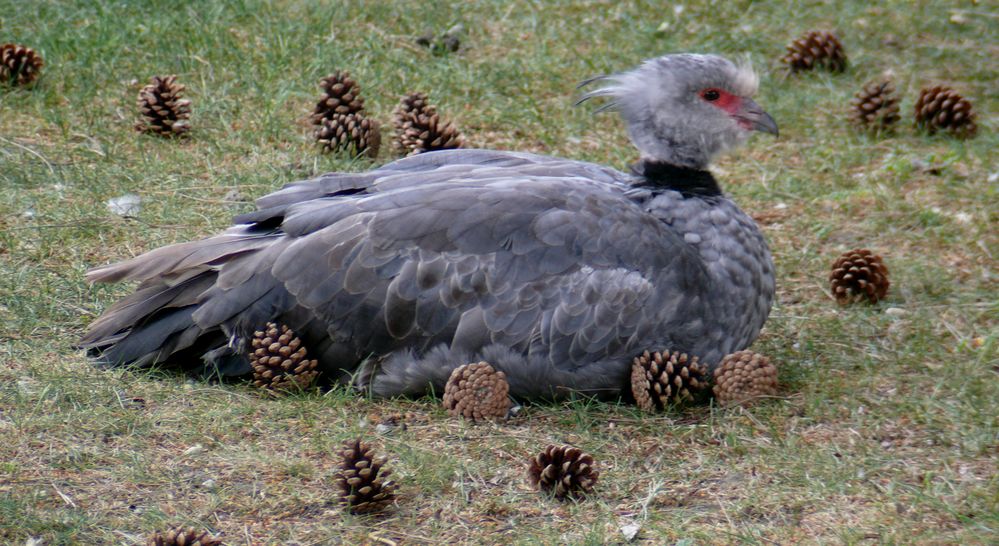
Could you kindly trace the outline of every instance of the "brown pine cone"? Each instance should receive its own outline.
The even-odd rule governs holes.
[[[390,470],[382,468],[387,459],[383,456],[376,457],[372,447],[358,439],[345,442],[341,452],[342,460],[339,471],[335,478],[335,482],[338,489],[340,503],[354,515],[380,511],[395,500],[394,482],[384,479],[391,474]]]
[[[167,136],[185,136],[190,129],[189,120],[191,111],[190,106],[190,100],[180,98],[185,89],[184,85],[177,83],[175,74],[165,77],[155,76],[151,78],[150,83],[141,89],[137,98],[137,106],[142,115],[142,119],[136,123],[135,127],[137,131]]]
[[[451,416],[460,416],[475,421],[490,419],[502,419],[506,417],[510,409],[509,388],[504,372],[499,372],[486,362],[478,362],[458,367],[452,372],[445,387],[443,405]]]
[[[976,116],[971,103],[952,88],[941,85],[922,89],[914,108],[914,115],[916,126],[922,128],[932,134],[939,130],[946,131],[958,138],[971,138],[977,133]]]
[[[889,80],[868,82],[857,94],[851,102],[850,117],[851,122],[857,126],[874,130],[887,130],[900,120],[899,109],[899,100],[893,83]]]
[[[413,155],[430,151],[460,148],[464,146],[463,138],[451,122],[442,119],[436,108],[428,103],[427,95],[421,93],[410,93],[403,97],[393,114],[393,123],[396,135],[395,142],[398,150],[409,155]]]
[[[873,254],[869,249],[856,249],[844,253],[834,262],[829,278],[832,292],[837,301],[841,304],[853,303],[865,299],[872,304],[886,297],[890,284],[887,268],[884,264],[881,256]]]
[[[364,100],[360,94],[360,87],[347,71],[338,70],[333,73],[321,79],[319,85],[323,92],[310,117],[310,122],[314,125],[322,125],[324,121],[332,118],[334,114],[358,114],[364,110]]]
[[[0,84],[19,86],[28,85],[36,80],[44,63],[43,57],[29,47],[9,43],[0,46]]]
[[[549,445],[546,449],[530,460],[528,468],[528,477],[531,485],[551,494],[557,499],[578,498],[590,493],[598,479],[600,473],[594,467],[593,457],[574,447]]]
[[[356,113],[347,114],[333,113],[329,119],[323,120],[322,124],[315,130],[315,137],[322,147],[323,151],[335,152],[345,152],[355,157],[363,155],[373,159],[377,157],[381,143],[380,127],[377,122]]]
[[[794,72],[813,69],[817,67],[827,69],[834,72],[843,72],[847,65],[847,57],[839,40],[832,32],[813,30],[805,33],[787,46],[787,52],[781,60]]]
[[[660,352],[650,353],[646,351],[641,355],[634,358],[631,370],[631,390],[638,406],[645,411],[653,412],[667,408],[672,403],[691,400],[708,386],[705,370],[696,357],[688,357],[687,353],[671,352],[664,355]]]
[[[192,528],[182,528],[178,527],[164,532],[157,532],[147,538],[147,546],[218,546],[222,545],[222,540],[212,535],[206,531],[198,531]]]
[[[252,349],[249,356],[256,386],[274,391],[285,391],[306,388],[318,377],[317,360],[306,359],[307,351],[293,331],[285,325],[278,326],[274,323],[267,323],[264,331],[256,331],[251,341]]]
[[[714,372],[715,381],[714,394],[720,405],[725,405],[747,402],[760,397],[776,395],[777,391],[777,370],[767,357],[749,350],[744,350],[725,356]]]

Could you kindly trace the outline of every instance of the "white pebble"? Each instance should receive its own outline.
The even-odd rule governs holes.
[[[141,199],[138,195],[129,193],[116,198],[113,198],[107,201],[107,206],[110,212],[117,215],[128,218],[135,217],[138,215],[141,209]]]

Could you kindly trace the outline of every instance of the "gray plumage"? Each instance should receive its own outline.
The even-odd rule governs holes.
[[[369,389],[378,396],[441,392],[452,368],[483,359],[507,374],[513,396],[554,397],[574,392],[613,396],[626,387],[631,358],[645,350],[684,350],[710,365],[753,342],[767,317],[774,292],[773,264],[756,225],[717,189],[704,167],[715,154],[745,139],[750,130],[776,131],[776,124],[748,98],[756,86],[750,72],[716,56],[669,55],[607,80],[612,84],[583,97],[607,96],[620,111],[644,157],[631,174],[588,163],[522,153],[476,150],[441,151],[406,158],[362,174],[333,173],[293,184],[257,200],[257,210],[236,218],[235,225],[217,237],[161,248],[127,261],[95,269],[87,275],[93,281],[139,280],[137,291],[108,309],[79,343],[100,362],[112,365],[170,364],[207,374],[238,375],[250,371],[245,354],[249,336],[268,322],[286,323],[301,336],[328,379]],[[746,101],[740,109],[690,101],[687,95],[719,87]],[[657,144],[656,135],[668,137],[670,145]]]

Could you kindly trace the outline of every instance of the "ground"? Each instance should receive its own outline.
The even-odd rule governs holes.
[[[0,531],[0,542],[15,544],[137,544],[153,531],[182,523],[222,534],[227,544],[624,543],[621,526],[639,525],[636,544],[792,543],[986,544],[999,542],[999,340],[996,257],[999,250],[996,137],[999,13],[988,2],[719,2],[703,3],[526,1],[462,3],[245,1],[240,2],[154,1],[140,3],[0,0],[0,40],[30,45],[47,60],[41,80],[33,88],[0,88]],[[773,249],[778,272],[778,299],[756,349],[780,367],[781,394],[749,408],[686,407],[650,417],[623,403],[528,404],[508,423],[472,424],[449,418],[436,399],[376,401],[343,391],[266,397],[248,385],[201,382],[164,372],[95,369],[72,346],[87,324],[131,286],[85,284],[84,270],[166,244],[214,234],[255,198],[292,181],[330,170],[365,170],[372,162],[318,154],[305,120],[318,94],[318,78],[338,68],[348,68],[361,83],[370,114],[386,124],[397,99],[407,91],[425,91],[475,146],[534,151],[624,167],[636,158],[616,118],[573,105],[576,83],[589,76],[627,68],[645,58],[676,50],[747,54],[761,74],[760,102],[781,125],[780,139],[760,135],[714,168],[726,191],[759,222]],[[387,456],[400,490],[398,502],[380,517],[347,516],[335,506],[333,482],[338,444],[361,435]],[[524,479],[527,459],[550,443],[571,443],[593,454],[602,473],[593,496],[562,504],[532,491]],[[176,142],[138,134],[133,129],[137,89],[156,74],[177,74],[193,104],[191,138]],[[827,271],[838,253],[863,246],[884,255],[893,282],[886,302],[838,307],[829,296]],[[921,86],[947,82],[974,101],[980,135],[967,141],[915,132],[910,111]],[[863,135],[846,122],[847,102],[865,81],[891,72],[902,96],[902,122],[892,135]],[[811,27],[837,31],[851,60],[847,72],[787,75],[778,61],[787,42]],[[435,54],[414,42],[417,35],[442,32],[463,23],[460,52]],[[122,218],[106,202],[131,192],[143,200],[137,218]]]

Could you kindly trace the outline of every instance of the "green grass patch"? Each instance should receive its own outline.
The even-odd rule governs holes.
[[[13,544],[140,543],[149,532],[180,523],[222,532],[228,544],[419,543],[607,544],[624,542],[621,525],[640,523],[639,542],[652,544],[777,543],[987,544],[999,541],[999,362],[997,125],[999,54],[994,38],[998,14],[985,2],[690,2],[681,10],[665,4],[570,1],[433,3],[272,0],[140,2],[0,0],[0,40],[35,47],[47,60],[40,81],[29,89],[0,88],[0,469],[0,541]],[[318,94],[317,80],[337,68],[348,68],[361,84],[369,113],[386,123],[399,96],[424,90],[475,146],[546,153],[624,167],[636,157],[616,119],[571,106],[576,83],[588,76],[625,69],[648,57],[680,50],[750,55],[761,75],[760,103],[781,123],[781,139],[758,138],[716,166],[721,184],[762,225],[778,268],[778,300],[756,348],[780,365],[781,397],[746,409],[684,408],[654,417],[628,406],[587,402],[527,406],[509,423],[474,425],[449,419],[436,399],[375,401],[344,391],[266,398],[246,385],[197,382],[168,373],[96,370],[70,347],[90,321],[131,287],[86,285],[86,269],[217,231],[258,197],[289,182],[332,170],[365,170],[373,163],[317,154],[305,120]],[[346,515],[332,503],[339,443],[360,434],[372,440],[396,474],[400,501],[381,519]],[[573,443],[594,455],[602,471],[595,496],[580,503],[557,503],[531,490],[524,480],[526,459],[550,443]],[[191,139],[167,141],[134,133],[136,92],[151,75],[177,74],[193,104]],[[893,283],[887,300],[875,306],[838,307],[827,294],[826,271],[840,251],[866,246],[884,255]],[[921,85],[948,82],[974,101],[981,134],[969,142],[915,133],[909,114]],[[858,134],[845,122],[848,101],[864,82],[889,70],[904,99],[898,132],[881,137]],[[777,60],[787,42],[811,27],[837,30],[852,63],[846,73],[785,76]],[[416,45],[415,36],[464,24],[461,52],[437,55]],[[143,199],[139,217],[127,220],[109,212],[105,202],[128,192]]]

